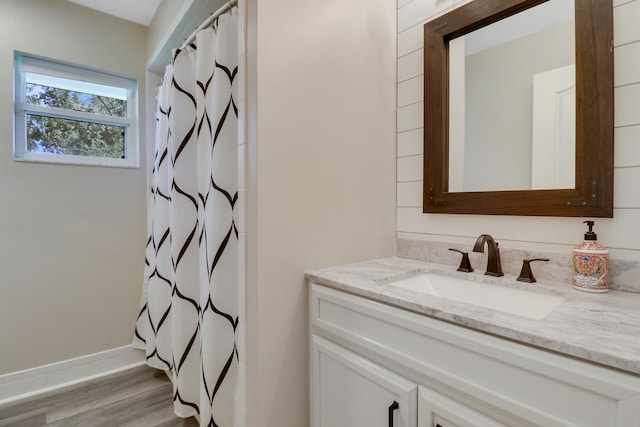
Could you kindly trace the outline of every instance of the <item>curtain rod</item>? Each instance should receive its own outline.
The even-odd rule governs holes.
[[[183,49],[195,40],[197,33],[208,26],[217,18],[229,10],[233,7],[237,5],[238,0],[229,0],[226,4],[221,7],[208,18],[199,26],[194,31],[185,41],[181,46],[181,49]]]

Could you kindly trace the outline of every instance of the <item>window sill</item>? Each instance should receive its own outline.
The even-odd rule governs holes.
[[[137,160],[130,160],[105,158],[82,156],[74,156],[54,154],[32,153],[26,153],[18,156],[14,155],[14,161],[19,162],[56,164],[69,165],[123,168],[136,169],[141,167]]]

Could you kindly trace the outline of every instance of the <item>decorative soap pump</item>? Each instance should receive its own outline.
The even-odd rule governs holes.
[[[597,242],[597,235],[593,231],[594,221],[582,221],[587,224],[589,229],[584,236],[584,241],[573,249],[573,273],[572,286],[576,289],[581,291],[601,293],[609,291],[607,280],[609,251]]]

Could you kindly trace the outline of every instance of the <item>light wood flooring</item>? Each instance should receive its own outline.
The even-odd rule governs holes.
[[[71,426],[94,427],[197,427],[198,423],[194,418],[182,419],[173,414],[172,385],[164,372],[145,366],[136,368],[69,387],[6,404],[0,406],[0,427],[39,427],[44,426],[67,427]]]

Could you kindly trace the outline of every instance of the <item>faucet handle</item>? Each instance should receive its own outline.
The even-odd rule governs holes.
[[[451,248],[449,248],[450,251],[457,252],[463,255],[462,256],[462,257],[460,265],[457,270],[457,271],[466,272],[473,272],[474,270],[471,265],[469,259],[468,252],[465,252],[457,249]]]
[[[531,268],[530,263],[536,261],[543,261],[547,262],[550,260],[547,258],[536,258],[534,259],[524,259],[522,268],[519,276],[516,281],[531,283],[537,282],[532,272]]]

